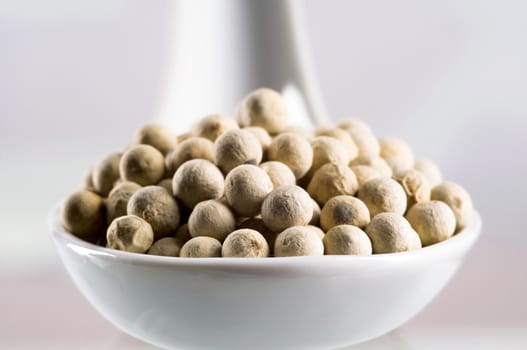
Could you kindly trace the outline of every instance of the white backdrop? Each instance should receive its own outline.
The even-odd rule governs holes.
[[[465,297],[473,319],[484,318],[527,323],[527,278],[523,269],[527,263],[522,250],[527,243],[525,228],[527,163],[525,150],[527,125],[527,1],[435,1],[401,0],[348,1],[344,0],[306,1],[307,16],[315,62],[328,107],[335,119],[350,115],[360,116],[370,123],[378,135],[396,135],[406,138],[418,154],[437,160],[447,178],[463,184],[471,193],[484,221],[483,236],[458,282],[458,288],[448,289],[438,303],[445,306],[459,297]],[[53,203],[76,188],[86,168],[109,150],[121,148],[139,125],[150,119],[159,89],[167,32],[166,1],[114,0],[100,1],[0,1],[0,264],[6,272],[57,263],[46,229],[46,215]],[[436,319],[449,318],[437,306]]]

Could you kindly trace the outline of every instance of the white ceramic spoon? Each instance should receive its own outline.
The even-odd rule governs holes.
[[[302,4],[299,0],[273,0],[257,1],[235,0],[183,0],[170,2],[169,12],[171,27],[164,79],[157,110],[155,114],[159,120],[180,132],[187,131],[197,119],[211,113],[231,114],[236,104],[251,90],[263,86],[272,88],[283,93],[293,123],[302,125],[323,124],[327,119],[327,114],[313,66],[304,20]]]
[[[471,225],[446,241],[409,252],[363,256],[342,256],[251,258],[180,258],[131,253],[100,247],[76,238],[61,227],[58,206],[50,215],[50,229],[61,259],[74,282],[90,303],[107,319],[125,332],[146,342],[169,349],[333,349],[362,342],[382,335],[400,326],[421,311],[442,289],[461,265],[466,255],[480,234],[482,221],[476,212]]]

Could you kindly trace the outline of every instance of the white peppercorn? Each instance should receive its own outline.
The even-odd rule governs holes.
[[[114,186],[115,182],[120,179],[119,165],[121,157],[121,153],[111,153],[105,157],[95,165],[92,171],[92,181],[93,187],[97,193],[104,197],[107,197],[109,193]]]
[[[368,208],[361,200],[349,195],[340,195],[334,197],[327,201],[322,210],[320,220],[321,226],[326,232],[335,226],[346,224],[352,225],[363,228],[370,222],[370,214]]]
[[[371,241],[374,254],[383,253],[390,253],[407,251],[420,248],[421,244],[420,239],[418,235],[407,220],[401,215],[394,213],[385,212],[374,216],[368,225],[365,230]]]
[[[329,199],[338,195],[354,195],[358,189],[358,182],[356,177],[352,170],[347,165],[343,164],[327,163],[317,170],[314,175],[308,186],[308,191],[312,198],[316,200],[320,205],[324,205]]]
[[[431,193],[431,199],[441,201],[445,203],[451,208],[455,215],[456,219],[456,233],[467,227],[471,220],[474,211],[471,198],[467,191],[461,186],[452,182],[443,182],[443,183],[434,187]]]
[[[84,175],[81,182],[81,190],[86,190],[92,192],[96,192],[96,190],[95,190],[92,178],[93,171],[93,167],[91,167]]]
[[[358,198],[365,203],[369,210],[371,217],[373,217],[382,212],[392,212],[402,215],[405,213],[407,206],[407,197],[405,192],[401,185],[396,181],[390,178],[377,178],[369,181],[361,187],[358,193]]]
[[[232,207],[237,214],[243,217],[250,217],[260,214],[262,204],[265,198],[273,189],[273,183],[265,171],[261,168],[257,166],[248,164],[244,164],[236,167],[229,172],[225,179],[225,193],[229,206]]]
[[[442,176],[440,171],[437,165],[433,162],[427,159],[417,159],[414,164],[414,169],[419,171],[425,175],[431,187],[438,185],[442,182]]]
[[[65,199],[61,207],[60,212],[61,223],[65,230],[80,238],[91,240],[94,236],[98,235],[105,225],[105,207],[104,200],[98,195],[90,191],[82,190],[70,195]]]
[[[244,130],[230,130],[219,136],[214,145],[214,156],[215,162],[220,169],[226,174],[235,167],[242,164],[251,164],[256,165],[261,162],[263,153],[261,145],[259,141],[251,132]]]
[[[323,241],[325,248],[325,253],[329,255],[372,255],[372,244],[367,234],[362,230],[356,226],[344,224],[344,225],[333,226],[324,236]]]
[[[130,198],[127,205],[127,213],[130,215],[135,215],[147,221],[152,227],[155,241],[174,233],[178,228],[180,220],[180,216],[179,207],[175,198],[165,188],[157,186],[146,186],[136,191]]]
[[[428,182],[427,178],[420,172],[416,170],[411,169],[405,171],[394,174],[393,178],[400,183],[407,196],[407,208],[411,208],[414,204],[426,202],[430,200],[431,192],[431,187]]]
[[[218,200],[208,200],[199,203],[195,206],[189,218],[188,225],[189,232],[192,237],[205,236],[212,237],[222,242],[228,234],[235,230],[236,226],[236,220],[230,208]]]
[[[296,179],[294,174],[288,166],[281,162],[277,161],[269,161],[261,164],[260,163],[260,167],[266,172],[270,179],[273,184],[273,187],[276,188],[285,185],[296,185]]]
[[[316,231],[306,226],[293,226],[285,230],[278,235],[275,242],[274,253],[276,257],[297,256],[320,256],[324,254],[324,246],[322,241]]]
[[[348,132],[339,128],[318,128],[315,133],[318,136],[325,136],[333,138],[339,140],[344,147],[347,154],[347,159],[346,164],[350,160],[356,158],[358,155],[358,148],[351,136]]]
[[[149,123],[140,128],[137,132],[135,138],[135,144],[146,144],[152,146],[158,150],[163,154],[167,154],[169,152],[174,149],[177,143],[177,139],[170,129],[160,124],[153,123]]]
[[[358,157],[378,157],[380,154],[380,147],[379,143],[377,139],[373,133],[358,129],[349,129],[348,132],[352,138],[356,145],[358,149]]]
[[[148,251],[148,255],[169,256],[175,257],[179,256],[179,253],[182,246],[181,242],[174,237],[164,237],[153,243],[153,244]]]
[[[312,165],[313,157],[313,151],[310,144],[306,138],[294,133],[284,133],[275,137],[268,149],[268,159],[274,161],[279,161],[285,164],[294,172],[296,180],[302,178],[309,170]]]
[[[191,132],[187,132],[180,134],[176,137],[177,143],[178,144],[184,141],[189,138],[194,136],[195,135]]]
[[[313,208],[313,214],[309,224],[310,225],[318,226],[320,224],[321,210],[321,209],[318,203],[313,199],[312,198]]]
[[[200,120],[195,126],[192,133],[196,136],[208,139],[213,142],[221,135],[227,131],[234,129],[239,129],[239,127],[235,120],[227,116],[220,114],[213,114],[205,117]]]
[[[387,162],[392,168],[392,170],[402,171],[405,170],[412,169],[414,164],[414,157],[413,152],[408,144],[403,140],[399,138],[391,137],[386,137],[379,139],[380,149],[380,156],[387,161]]]
[[[338,127],[349,132],[350,131],[360,132],[365,133],[371,133],[372,132],[369,126],[363,121],[357,118],[348,118],[338,123],[337,126]]]
[[[143,186],[152,185],[158,183],[163,178],[165,171],[164,158],[162,153],[152,146],[143,144],[130,147],[123,155],[120,160],[119,168],[121,176],[124,180],[135,182]]]
[[[311,146],[313,150],[313,159],[311,167],[308,174],[312,177],[315,172],[323,165],[329,163],[348,164],[351,159],[345,145],[339,140],[339,139],[327,136],[317,136],[311,140]],[[342,129],[341,131],[345,133]]]
[[[107,232],[107,247],[115,249],[129,252],[140,253],[144,253],[152,246],[154,235],[151,225],[141,218],[134,215],[128,215],[117,218],[109,225]]]
[[[382,158],[377,156],[371,157],[360,156],[356,158],[349,163],[350,166],[363,165],[369,166],[374,168],[384,177],[392,177],[393,173],[392,169],[388,163]]]
[[[157,183],[157,186],[165,188],[170,193],[172,193],[172,183],[173,179],[171,178],[165,178]]]
[[[125,216],[127,213],[127,207],[129,200],[135,192],[142,188],[141,186],[133,182],[128,181],[124,181],[115,186],[109,194],[106,202],[107,218],[107,222],[110,223],[117,217]]]
[[[304,126],[296,125],[290,125],[283,130],[283,133],[294,133],[299,135],[303,137],[307,140],[311,140],[315,135],[314,130],[311,129]]]
[[[410,209],[406,215],[406,218],[414,229],[419,235],[423,246],[427,246],[433,244],[443,241],[449,238],[454,234],[456,226],[456,219],[454,214],[448,205],[440,201],[431,201],[424,203],[417,203]]]
[[[352,165],[354,166],[350,166],[350,168],[354,173],[356,175],[359,186],[359,189],[367,182],[373,179],[383,177],[381,173],[375,168],[371,166],[365,165]]]
[[[257,217],[245,219],[238,225],[238,229],[251,229],[256,231],[260,233],[266,240],[268,244],[269,248],[269,254],[271,255],[273,254],[274,244],[276,237],[278,233],[271,230],[266,226],[262,219]]]
[[[226,237],[222,247],[222,256],[225,257],[252,258],[260,258],[269,256],[269,246],[264,236],[257,231],[250,229],[239,229],[231,233]]]
[[[251,126],[258,126],[264,128],[270,133],[279,133],[286,127],[287,121],[287,112],[286,107],[281,95],[277,92],[271,89],[265,88],[261,88],[253,91],[244,98],[239,105],[236,111],[236,119],[241,127]]]
[[[202,236],[189,239],[182,247],[180,251],[180,257],[189,258],[198,258],[217,257],[221,257],[221,253],[222,245],[217,239],[211,237]]]
[[[282,186],[275,189],[267,195],[262,205],[262,218],[266,226],[274,232],[280,232],[290,227],[307,225],[311,220],[313,213],[313,207],[312,200],[307,192],[300,187],[296,186]]]
[[[192,208],[198,203],[205,200],[220,198],[224,193],[224,177],[220,170],[212,163],[206,160],[200,159],[195,159],[186,162],[180,166],[174,175],[172,186],[172,191],[175,196],[182,201],[187,208]]]
[[[188,223],[181,225],[177,230],[174,236],[174,238],[180,243],[180,247],[181,246],[186,242],[192,238],[192,237],[188,228]]]
[[[250,127],[246,127],[242,129],[249,132],[258,139],[262,147],[264,154],[271,143],[272,139],[268,132],[263,128],[261,127],[254,126]]]
[[[313,230],[322,241],[323,237],[324,239],[325,233],[320,227],[313,225],[306,225],[305,228]]]
[[[213,162],[214,160],[214,144],[208,139],[200,137],[190,137],[177,145],[174,150],[167,155],[165,159],[165,163],[167,170],[167,176],[172,177],[177,169],[185,162],[194,159],[204,159]]]

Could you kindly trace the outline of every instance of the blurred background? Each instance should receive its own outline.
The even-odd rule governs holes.
[[[432,349],[441,348],[527,349],[527,256],[522,249],[527,246],[526,218],[527,178],[527,40],[526,1],[390,1],[306,0],[305,5],[307,26],[313,57],[326,104],[334,120],[357,115],[369,123],[378,136],[396,135],[405,138],[413,147],[417,155],[432,158],[441,166],[445,178],[459,182],[469,190],[484,222],[483,234],[463,267],[441,295],[418,317],[371,348]],[[152,119],[161,89],[169,39],[169,2],[137,0],[50,1],[0,1],[0,306],[5,317],[0,318],[0,348],[151,348],[125,336],[95,313],[70,282],[55,253],[46,225],[47,214],[57,201],[77,188],[86,169],[109,151],[122,148],[140,125]],[[213,111],[230,114],[233,110]]]

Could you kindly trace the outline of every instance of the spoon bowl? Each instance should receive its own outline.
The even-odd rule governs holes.
[[[105,248],[80,240],[61,227],[57,208],[50,213],[50,230],[60,256],[71,277],[84,296],[106,319],[125,332],[146,342],[169,349],[331,349],[359,343],[382,335],[400,326],[419,312],[439,293],[459,267],[481,232],[481,218],[475,212],[471,225],[446,241],[415,251],[367,256],[335,256],[268,258],[178,258],[129,253]]]

